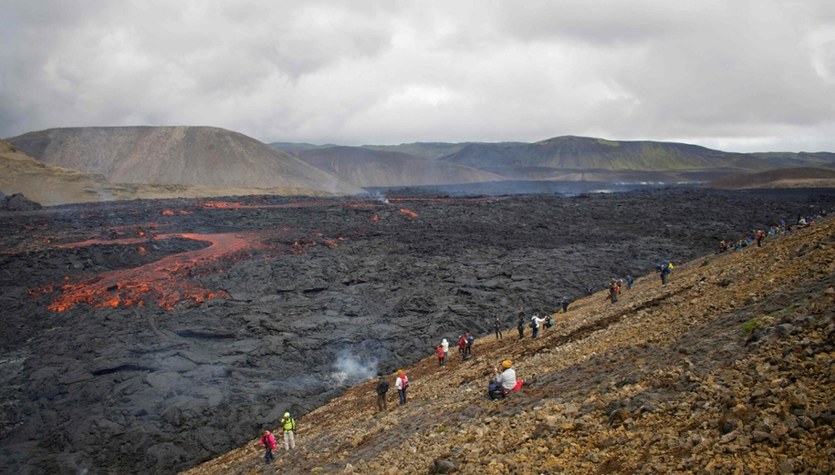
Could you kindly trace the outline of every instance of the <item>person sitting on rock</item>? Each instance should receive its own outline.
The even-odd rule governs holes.
[[[521,388],[523,384],[523,380],[517,380],[516,373],[512,366],[512,361],[508,359],[501,362],[501,372],[498,368],[494,368],[496,376],[488,385],[488,394],[491,399],[503,398],[509,393],[517,390]]]

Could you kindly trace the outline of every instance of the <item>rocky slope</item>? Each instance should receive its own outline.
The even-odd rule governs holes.
[[[698,258],[676,268],[669,284],[662,287],[654,274],[641,278],[612,305],[601,292],[574,302],[567,314],[554,314],[557,324],[537,340],[517,340],[515,329],[506,329],[500,342],[491,335],[480,338],[474,346],[475,357],[463,363],[454,358],[446,368],[439,368],[431,355],[408,369],[411,380],[409,404],[397,406],[390,396],[390,410],[379,414],[374,407],[373,380],[353,388],[341,397],[299,419],[298,449],[289,455],[280,449],[276,463],[265,468],[256,441],[184,473],[198,475],[224,473],[438,473],[456,470],[459,474],[550,473],[795,473],[826,474],[835,472],[835,374],[832,370],[835,353],[835,221],[831,219],[739,251]],[[523,390],[502,401],[487,400],[484,389],[494,366],[507,357],[514,361],[519,377],[526,381]]]
[[[7,139],[15,147],[45,163],[86,172],[104,175],[110,182],[119,183],[207,186],[211,187],[282,188],[308,189],[314,193],[355,194],[361,190],[307,164],[288,154],[281,152],[242,134],[214,127],[88,127],[52,129],[30,133]]]
[[[709,186],[714,188],[729,189],[777,188],[817,187],[822,188],[835,187],[835,170],[824,168],[802,167],[771,170],[757,173],[727,177],[712,182]]]

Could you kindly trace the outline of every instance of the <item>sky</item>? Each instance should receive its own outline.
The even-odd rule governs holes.
[[[651,140],[685,142],[728,151],[835,151],[835,2],[828,0],[582,0],[365,1],[129,0],[0,0],[0,138],[54,127],[200,125],[231,129],[267,143],[280,141],[354,145],[420,142],[511,141],[533,142],[563,135],[598,137],[615,140]]]

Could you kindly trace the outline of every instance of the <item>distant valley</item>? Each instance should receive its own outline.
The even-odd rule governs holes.
[[[215,127],[96,127],[47,129],[6,139],[0,150],[0,191],[6,194],[21,193],[44,205],[146,198],[177,198],[246,195],[352,196],[407,188],[450,194],[577,193],[631,189],[644,186],[713,185],[724,188],[832,186],[826,175],[835,170],[835,152],[808,152],[730,153],[682,143],[639,141],[615,141],[589,137],[563,136],[532,143],[510,142],[423,143],[353,146],[276,142],[268,145],[236,132]],[[807,180],[799,176],[811,173]]]

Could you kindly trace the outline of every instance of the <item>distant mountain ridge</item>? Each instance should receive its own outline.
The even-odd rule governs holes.
[[[355,194],[363,191],[332,175],[315,168],[290,155],[271,148],[254,139],[232,131],[211,127],[108,127],[60,128],[28,133],[8,139],[11,144],[27,154],[49,164],[85,172],[103,174],[110,182],[165,185],[185,185],[227,187],[307,189],[314,193]]]
[[[328,148],[315,148],[297,151],[297,156],[310,165],[333,174],[350,183],[362,187],[408,186],[476,183],[492,181],[503,181],[504,177],[473,167],[419,157],[403,153],[353,147],[330,147]]]
[[[681,183],[708,182],[728,176],[760,172],[776,168],[812,166],[819,167],[835,167],[835,153],[794,153],[782,152],[750,154],[726,152],[684,143],[645,141],[619,141],[577,136],[561,136],[533,143],[511,142],[487,143],[480,142],[454,143],[410,143],[390,146],[368,145],[360,147],[316,146],[308,144],[303,148],[277,143],[270,145],[279,148],[284,147],[316,166],[322,166],[324,159],[312,158],[328,155],[326,169],[349,181],[372,183],[372,179],[358,180],[360,165],[348,163],[362,161],[368,163],[378,151],[407,154],[398,156],[401,161],[407,156],[420,157],[481,170],[508,180],[645,182]],[[350,170],[351,176],[343,174]]]

